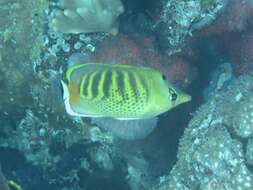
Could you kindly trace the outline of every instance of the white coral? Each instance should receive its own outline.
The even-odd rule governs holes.
[[[117,34],[118,30],[118,21],[117,23],[118,16],[124,12],[124,8],[121,0],[60,0],[59,5],[59,9],[55,11],[54,18],[52,19],[51,26],[55,31],[59,31],[65,33],[79,33],[100,32],[108,32],[112,34]]]

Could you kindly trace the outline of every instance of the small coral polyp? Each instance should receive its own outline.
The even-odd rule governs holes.
[[[58,6],[59,4],[59,9],[55,11],[54,17],[51,22],[51,26],[55,31],[59,31],[65,33],[75,33],[73,34],[79,33],[102,32],[108,32],[112,34],[116,35],[118,31],[118,24],[117,20],[118,16],[124,12],[124,7],[120,0],[75,0],[71,1],[67,0],[60,0]]]

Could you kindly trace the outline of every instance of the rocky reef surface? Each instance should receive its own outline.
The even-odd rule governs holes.
[[[252,112],[253,105],[252,104],[253,75],[251,74],[243,76],[238,79],[230,80],[228,85],[222,88],[217,92],[204,104],[197,110],[185,131],[183,136],[180,141],[177,156],[178,160],[169,175],[161,179],[161,184],[153,189],[192,189],[218,189],[222,190],[229,189],[234,190],[241,189],[243,190],[252,189],[253,181],[253,171],[251,159],[252,151],[250,147],[252,142],[253,131],[252,124],[253,119]]]

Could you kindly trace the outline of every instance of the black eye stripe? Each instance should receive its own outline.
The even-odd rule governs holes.
[[[175,94],[171,94],[171,99],[172,101],[176,101],[177,97],[177,94],[173,93]]]
[[[169,87],[169,92],[171,96],[171,101],[176,101],[177,97],[178,97],[174,90],[170,88]]]
[[[169,88],[169,92],[170,94],[174,94],[175,93],[173,89],[171,88]]]

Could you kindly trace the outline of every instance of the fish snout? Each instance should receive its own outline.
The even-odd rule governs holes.
[[[180,94],[179,97],[179,104],[187,103],[188,102],[192,100],[190,99],[192,99],[190,95],[186,94]]]

